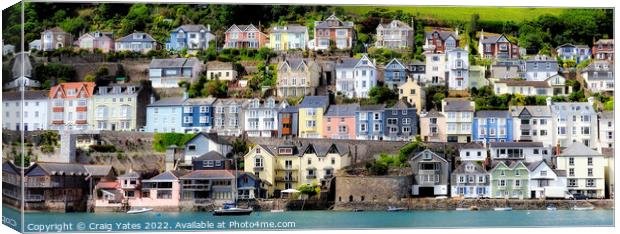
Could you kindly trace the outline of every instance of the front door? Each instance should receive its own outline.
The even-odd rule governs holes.
[[[531,191],[531,198],[537,198],[536,193],[536,191]]]
[[[111,125],[111,131],[115,131],[115,126],[116,126],[113,122]]]

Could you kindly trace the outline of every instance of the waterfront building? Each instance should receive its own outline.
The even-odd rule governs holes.
[[[181,171],[165,171],[153,177],[141,181],[141,188],[142,194],[140,198],[135,200],[130,206],[135,207],[167,208],[173,210],[179,209],[181,194],[181,190],[180,177],[184,176],[187,172]]]
[[[572,60],[576,62],[576,64],[578,64],[586,60],[591,59],[592,55],[592,52],[589,46],[585,45],[575,45],[568,43],[556,47],[556,54],[557,52],[559,58],[563,60]]]
[[[448,191],[450,163],[444,157],[427,149],[412,157],[408,162],[413,170],[414,181],[412,187],[412,196],[448,196]]]
[[[47,130],[49,127],[49,121],[48,117],[49,109],[49,100],[48,98],[49,92],[45,90],[39,91],[23,91],[23,100],[22,97],[22,92],[2,92],[2,109],[3,113],[2,120],[2,128],[11,130],[20,131]]]
[[[269,47],[275,51],[300,50],[306,50],[309,39],[308,27],[296,24],[290,24],[283,26],[274,26],[269,34]]]
[[[182,58],[160,59],[153,59],[149,65],[149,79],[152,83],[152,87],[157,88],[175,88],[179,87],[179,82],[184,81],[190,83],[198,79],[199,74],[202,72],[203,66],[201,61],[194,57]]]
[[[459,159],[461,162],[472,161],[483,161],[487,159],[487,149],[481,144],[477,142],[472,142],[461,145],[459,149]]]
[[[291,142],[287,142],[279,145],[257,145],[250,149],[248,153],[244,157],[244,171],[254,173],[256,177],[274,186],[269,186],[268,191],[268,196],[273,198],[274,194],[279,195],[280,191],[293,188],[297,188],[300,184],[300,173],[301,161],[300,157],[303,153],[299,146]]]
[[[213,105],[217,98],[208,97],[206,98],[196,98],[186,99],[182,104],[183,111],[182,116],[182,124],[183,132],[187,133],[194,132],[208,132],[212,130],[213,124],[213,114],[214,110]]]
[[[230,167],[233,160],[227,158],[220,153],[216,151],[210,151],[200,156],[191,158],[192,164],[192,170],[219,170],[234,169]]]
[[[339,105],[331,105],[325,114],[323,122],[324,124],[324,128],[322,134],[323,138],[332,139],[356,139],[356,127],[355,114],[359,109],[359,104],[343,104]]]
[[[447,130],[447,142],[453,142],[466,143],[471,141],[473,118],[475,107],[475,103],[464,98],[446,98],[442,100],[442,115],[447,116],[446,120]]]
[[[394,49],[403,49],[412,48],[414,44],[414,29],[407,24],[398,20],[393,20],[388,23],[380,23],[376,29],[377,33],[376,34],[377,38],[375,43],[375,47],[379,48]]]
[[[491,189],[490,198],[518,199],[530,198],[529,181],[529,174],[530,172],[526,165],[522,161],[518,160],[519,161],[494,161],[489,172],[491,177]]]
[[[554,58],[544,55],[537,55],[525,61],[525,79],[529,81],[543,81],[552,76],[558,74],[559,64],[558,66],[558,61]]]
[[[330,180],[335,176],[336,171],[348,166],[351,165],[352,157],[350,149],[345,145],[334,143],[311,143],[305,147],[300,159],[300,184],[313,184],[315,183],[325,187]]]
[[[486,145],[492,142],[508,142],[513,141],[513,119],[510,112],[498,110],[480,110],[475,112],[473,121],[472,136],[473,141],[480,142]]]
[[[62,48],[67,47],[71,47],[73,43],[73,35],[64,31],[59,27],[55,27],[50,29],[46,29],[45,31],[41,32],[41,47],[43,51],[51,51]]]
[[[267,193],[269,185],[268,183],[263,181],[251,172],[238,172],[237,177],[237,181],[238,199],[245,200],[252,200],[258,198],[267,199]]]
[[[545,147],[553,146],[557,143],[554,139],[555,128],[554,121],[555,121],[551,113],[551,110],[549,106],[512,106],[509,107],[513,120],[513,140],[523,142],[541,142]]]
[[[322,132],[324,128],[323,117],[328,108],[329,104],[329,96],[305,96],[301,103],[298,105],[299,113],[299,132],[298,136],[301,138],[321,138]]]
[[[312,95],[316,94],[316,89],[319,85],[319,80],[321,75],[320,68],[316,62],[316,61],[309,59],[299,59],[286,59],[278,64],[277,73],[276,94],[280,97],[294,97]]]
[[[383,74],[384,74],[384,83],[388,88],[393,89],[397,89],[401,85],[405,83],[408,79],[408,69],[399,59],[395,58],[389,61],[385,66]]]
[[[426,102],[426,97],[424,89],[421,85],[418,80],[414,78],[408,77],[406,82],[398,86],[398,90],[399,100],[404,100],[415,109],[419,115],[425,108]]]
[[[564,149],[561,152],[556,158],[556,169],[565,170],[567,174],[567,186],[570,193],[580,193],[592,198],[605,198],[605,168],[608,167],[606,158],[601,154],[593,150],[589,147],[580,142],[573,142]]]
[[[253,49],[257,49],[267,46],[269,40],[267,35],[259,30],[261,29],[256,27],[252,24],[248,25],[236,25],[234,24],[225,31],[225,42],[223,48],[234,48],[239,49],[244,48]]]
[[[464,49],[460,48],[456,48],[452,49],[446,51],[446,70],[449,90],[462,91],[466,91],[471,87],[468,87],[469,83],[469,52],[467,47]]]
[[[147,114],[147,118],[145,130],[147,132],[174,132],[181,133],[185,132],[182,122],[183,116],[183,104],[186,98],[182,97],[173,97],[171,98],[167,98],[161,99],[148,105],[146,109]]]
[[[107,32],[95,31],[93,32],[86,33],[79,37],[77,42],[80,49],[83,49],[92,51],[99,50],[104,53],[108,53],[114,50],[115,43],[113,37],[113,32]]]
[[[488,32],[486,36],[483,29],[480,34],[478,49],[480,57],[490,59],[518,59],[520,56],[520,52],[521,50],[517,44],[512,42],[503,34],[498,35],[494,34],[489,34]]]
[[[323,21],[315,21],[314,26],[314,46],[316,50],[327,50],[333,47],[342,50],[350,50],[353,46],[355,39],[354,23],[350,21],[342,21],[333,14]]]
[[[478,198],[486,198],[490,197],[491,186],[489,173],[484,168],[484,167],[473,161],[467,161],[462,163],[452,172],[450,184],[451,184],[451,197]]]
[[[377,85],[377,69],[374,62],[370,60],[368,56],[365,54],[359,59],[351,58],[338,61],[336,65],[336,92],[348,98],[367,98],[370,90]],[[404,71],[402,75],[406,75]]]
[[[222,80],[229,81],[233,81],[237,79],[238,73],[236,69],[234,67],[232,62],[209,61],[206,65],[206,77],[211,80],[217,79]]]
[[[89,124],[93,121],[88,119],[89,115],[89,111],[94,111],[89,107],[94,92],[95,84],[94,82],[65,82],[52,87],[49,93],[49,96],[51,104],[51,124],[50,129],[57,130],[88,130],[92,127]]]
[[[600,145],[599,148],[602,151],[603,148],[609,148],[614,149],[614,143],[615,139],[614,134],[614,111],[604,111],[598,113],[598,122],[599,142]]]
[[[230,99],[218,99],[214,102],[213,106],[215,110],[214,112],[213,123],[214,121],[213,130],[219,135],[233,136],[237,136],[241,135],[244,128],[244,113],[242,109],[243,103],[247,101],[244,99],[228,98]]]
[[[554,143],[559,144],[560,147],[565,147],[574,142],[580,142],[593,149],[597,149],[599,147],[598,134],[598,118],[597,113],[594,108],[594,97],[589,97],[587,102],[552,102],[550,98],[547,99],[547,104],[550,108],[553,116],[556,128]]]
[[[586,68],[581,71],[581,75],[585,83],[586,88],[595,93],[600,92],[614,93],[614,67],[613,63],[607,60],[597,60],[589,64]]]
[[[12,206],[16,208],[21,206],[21,203],[24,199],[23,193],[22,191],[23,187],[22,172],[22,168],[18,167],[11,161],[4,161],[2,164],[2,200],[3,204]]]
[[[235,177],[234,172],[226,170],[194,170],[180,177],[179,178],[181,189],[181,201],[189,201],[196,204],[214,200],[225,201],[233,200],[234,189],[233,189]]]
[[[144,54],[152,50],[157,50],[160,44],[150,35],[146,33],[142,32],[136,32],[120,38],[116,40],[115,45],[115,51],[119,52],[124,51],[130,51],[142,53]]]
[[[489,145],[490,156],[492,160],[518,160],[526,162],[535,162],[545,160],[551,160],[552,152],[550,148],[546,147],[540,142],[490,142]]]
[[[411,107],[406,101],[401,99],[393,106],[384,108],[384,117],[385,121],[384,126],[384,139],[389,140],[410,141],[417,135],[418,123],[418,118],[416,108]]]
[[[425,43],[423,47],[425,53],[434,54],[442,54],[449,50],[453,49],[458,47],[459,43],[459,39],[460,39],[458,30],[454,31],[435,29],[425,32]]]
[[[106,86],[98,86],[94,91],[90,105],[89,119],[91,119],[92,129],[118,131],[136,131],[144,127],[146,123],[146,107],[149,103],[152,93],[151,87],[149,82],[143,82],[139,84],[130,83],[126,84],[110,84]]]
[[[282,109],[277,113],[278,117],[278,137],[283,138],[293,138],[297,137],[298,132],[299,116],[299,110],[297,106],[287,106]]]
[[[73,210],[82,211],[86,211],[86,202],[84,198],[89,195],[87,179],[89,174],[82,164],[64,163],[51,163],[37,162],[25,169],[24,173],[25,177],[24,182],[24,210],[49,210],[68,211]]]
[[[211,32],[210,25],[205,26],[201,25],[185,24],[187,25],[182,25],[174,29],[170,32],[170,36],[166,43],[166,49],[173,51],[180,51],[186,48],[188,52],[194,53],[200,50],[204,50],[209,48],[211,41],[215,40],[215,36]]]
[[[426,72],[422,81],[425,86],[447,86],[446,79],[446,55],[442,53],[425,53],[425,62]]]
[[[592,53],[595,59],[599,60],[603,60],[614,61],[614,39],[598,39],[593,45],[592,49]]]
[[[567,188],[566,179],[566,170],[558,170],[554,169],[548,164],[546,160],[541,161],[533,162],[528,163],[527,166],[530,172],[530,198],[545,198],[545,190],[553,189],[554,191],[560,190],[568,192]]]
[[[420,114],[420,136],[424,142],[447,142],[447,127],[446,118],[444,114],[433,109],[434,110]]]
[[[244,128],[245,134],[249,137],[269,137],[276,136],[277,134],[279,124],[278,113],[283,109],[287,107],[288,103],[284,101],[280,103],[276,103],[276,101],[272,96],[263,101],[257,98],[251,99],[244,103],[242,109],[244,112]]]
[[[384,116],[385,104],[381,104],[377,105],[364,105],[360,106],[359,110],[355,112],[356,130],[356,138],[362,140],[382,140],[384,133]]]

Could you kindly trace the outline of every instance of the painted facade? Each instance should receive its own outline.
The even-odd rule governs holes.
[[[303,138],[321,138],[324,127],[323,119],[329,105],[329,98],[326,96],[306,96],[300,104],[298,105],[299,109],[299,125],[298,123],[299,130],[298,137]]]
[[[367,98],[371,88],[377,86],[377,69],[373,61],[372,62],[365,53],[360,59],[350,59],[340,60],[336,65],[336,91],[348,98]]]
[[[89,120],[89,114],[92,110],[89,108],[92,98],[94,92],[95,84],[94,82],[65,82],[52,87],[49,93],[51,112],[51,124],[50,129],[57,130],[90,130],[92,120]]]

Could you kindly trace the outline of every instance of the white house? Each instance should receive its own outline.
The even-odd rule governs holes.
[[[580,142],[593,149],[597,149],[599,147],[598,140],[598,116],[593,106],[594,102],[594,97],[589,97],[587,102],[552,102],[551,98],[547,98],[547,104],[550,108],[555,122],[555,135],[554,142],[562,147],[566,147],[573,142]]]
[[[527,162],[534,162],[541,161],[544,159],[550,159],[552,153],[550,148],[546,147],[540,142],[490,142],[489,147],[491,159],[496,160],[521,160]]]
[[[465,161],[452,172],[451,181],[451,197],[457,197],[461,196],[467,198],[471,198],[490,197],[491,188],[489,183],[491,182],[489,173],[483,167],[472,161]]]
[[[423,83],[427,86],[431,85],[440,86],[446,85],[446,55],[442,53],[438,53],[434,54],[425,54],[426,68],[426,72],[424,76]]]
[[[513,140],[518,141],[524,141],[541,142],[546,147],[555,146],[557,142],[554,141],[555,126],[553,117],[549,106],[513,106],[509,107],[513,120]]]
[[[598,60],[593,62],[584,69],[582,70],[581,74],[586,83],[587,88],[592,92],[614,92],[614,64],[607,60]]]
[[[537,55],[525,61],[525,79],[531,81],[542,81],[558,73],[559,66],[556,59],[545,55]]]
[[[567,174],[567,186],[570,193],[581,193],[593,198],[603,198],[605,195],[605,169],[607,166],[607,161],[603,155],[593,150],[587,146],[579,142],[575,142],[567,146],[557,158],[556,168],[562,170],[566,170]]]
[[[446,60],[446,71],[448,75],[448,86],[449,90],[456,90],[460,91],[464,90],[468,90],[469,78],[469,59],[468,57],[469,53],[467,49],[457,48],[446,51],[447,62]]]
[[[243,111],[245,111],[244,120],[245,131],[248,137],[270,137],[275,136],[278,129],[278,115],[279,111],[287,107],[289,105],[285,101],[277,104],[274,98],[270,97],[263,101],[257,98],[246,101],[243,105]]]
[[[18,131],[47,130],[49,125],[48,112],[49,112],[48,97],[49,92],[45,90],[40,91],[23,91],[23,102],[22,99],[22,92],[2,92],[2,110],[3,114],[2,123],[3,129],[8,129]]]
[[[459,157],[460,161],[484,161],[487,157],[487,151],[485,147],[481,144],[476,142],[471,142],[461,146],[459,150]]]
[[[561,189],[567,191],[566,186],[566,170],[555,170],[551,168],[547,162],[543,160],[543,161],[532,162],[526,165],[530,171],[529,175],[530,179],[529,187],[530,187],[531,198],[545,198],[545,189]]]
[[[614,111],[603,111],[598,114],[599,117],[598,122],[599,141],[601,152],[603,148],[614,148]]]
[[[377,80],[377,69],[373,61],[370,60],[367,55],[363,55],[361,59],[348,59],[339,61],[336,66],[336,91],[349,98],[367,98],[369,92],[372,87],[376,86]]]

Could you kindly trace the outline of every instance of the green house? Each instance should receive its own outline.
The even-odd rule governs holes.
[[[520,161],[507,162],[501,161],[497,161],[492,164],[493,165],[490,171],[491,179],[491,198],[514,198],[518,199],[525,198],[530,198],[529,189],[529,169]]]

